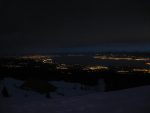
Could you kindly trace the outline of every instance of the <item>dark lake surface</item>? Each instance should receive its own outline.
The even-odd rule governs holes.
[[[138,67],[149,68],[150,66],[146,65],[145,66],[146,61],[137,61],[131,60],[133,61],[121,60],[106,60],[96,59],[92,57],[94,56],[61,56],[59,57],[55,57],[53,58],[55,62],[59,63],[68,64],[73,64],[88,65],[99,65],[112,66],[116,66],[121,67],[125,66]]]

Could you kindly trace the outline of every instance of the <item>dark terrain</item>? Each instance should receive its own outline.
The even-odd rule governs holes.
[[[61,65],[61,64],[54,62],[48,63],[50,62],[44,62],[43,64],[43,57],[39,56],[40,57],[36,58],[12,57],[6,57],[0,58],[0,80],[2,80],[9,77],[12,78],[24,81],[24,84],[19,88],[26,89],[30,89],[41,93],[45,93],[47,94],[49,92],[54,91],[58,88],[47,82],[50,81],[61,81],[73,83],[77,83],[81,84],[81,88],[85,89],[89,86],[90,87],[94,87],[99,84],[99,80],[103,80],[105,84],[105,91],[119,90],[122,89],[140,86],[146,85],[150,85],[150,75],[149,73],[141,72],[135,72],[131,71],[134,67],[127,66],[125,67],[118,67],[112,66],[108,68],[110,69],[104,70],[106,69],[94,70],[84,70],[84,68],[88,65],[74,64],[70,65],[72,64],[66,65],[65,63],[65,67],[67,67],[67,69],[58,69],[57,67]],[[125,69],[129,71],[128,73],[118,73],[118,69],[119,70]],[[121,52],[118,56],[120,57]],[[47,58],[46,56],[45,59]]]

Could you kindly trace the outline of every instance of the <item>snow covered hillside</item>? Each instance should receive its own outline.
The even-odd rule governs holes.
[[[27,96],[22,96],[20,95],[26,92],[20,90],[17,95],[18,96],[12,96],[9,98],[5,98],[1,96],[0,97],[0,113],[150,113],[150,86],[144,86],[142,87],[132,88],[124,90],[109,92],[102,92],[90,94],[82,95],[84,96],[76,96],[60,98],[51,98],[49,99],[39,94],[34,92],[30,92],[31,96],[25,95]],[[21,84],[20,80],[19,82],[18,80],[18,84]]]

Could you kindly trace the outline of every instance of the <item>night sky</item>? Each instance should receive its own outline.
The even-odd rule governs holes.
[[[11,1],[7,0],[0,0],[0,13],[1,11],[0,20],[0,55],[8,54],[31,53],[39,53],[43,51],[48,53],[52,51],[58,50],[60,51],[66,48],[75,48],[82,49],[98,47],[104,46],[110,48],[114,47],[126,48],[128,45],[128,49],[132,49],[132,47],[146,49],[145,46],[150,44],[150,1],[142,0],[102,0],[104,1],[96,0],[70,0],[66,1],[62,0],[46,0],[48,1],[42,0],[41,1],[35,0],[15,0]]]

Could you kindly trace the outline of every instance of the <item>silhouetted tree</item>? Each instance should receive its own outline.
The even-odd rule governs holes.
[[[3,97],[9,97],[10,96],[6,87],[4,86],[2,90],[2,93]]]

